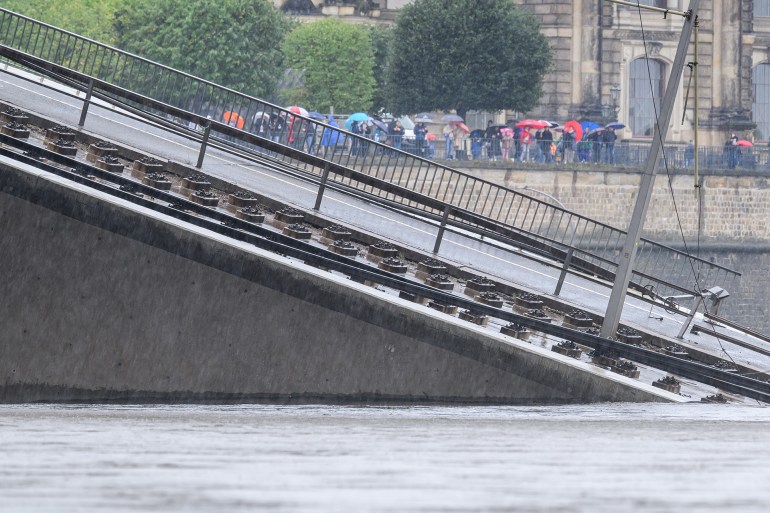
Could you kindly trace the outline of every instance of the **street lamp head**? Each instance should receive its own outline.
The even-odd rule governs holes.
[[[617,102],[619,98],[619,94],[621,89],[619,85],[616,84],[611,86],[610,90],[611,96],[613,103]]]
[[[612,99],[613,103],[618,101],[618,97],[620,96],[620,86],[616,84],[611,87],[610,88],[610,96]]]

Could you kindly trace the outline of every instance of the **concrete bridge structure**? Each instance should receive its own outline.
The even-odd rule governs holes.
[[[735,376],[706,365],[728,364],[718,351],[724,340],[703,330],[676,340],[674,336],[689,325],[688,311],[668,305],[664,316],[651,315],[662,304],[638,294],[629,296],[622,323],[640,329],[639,345],[604,339],[566,325],[570,309],[579,305],[591,322],[599,322],[606,299],[606,271],[600,254],[577,257],[574,269],[561,241],[506,225],[510,217],[499,219],[504,207],[519,216],[564,238],[561,219],[569,219],[567,235],[580,223],[586,242],[602,241],[610,252],[619,230],[536,203],[466,174],[462,191],[443,182],[458,172],[410,155],[379,154],[385,165],[332,152],[322,158],[293,145],[256,136],[158,100],[170,91],[151,91],[159,97],[139,95],[122,87],[123,73],[100,79],[3,45],[3,54],[25,66],[33,64],[55,80],[5,67],[1,100],[23,110],[34,126],[28,142],[17,142],[24,130],[5,125],[0,154],[1,316],[5,335],[0,346],[0,395],[4,401],[254,401],[531,404],[601,401],[681,401],[686,399],[650,385],[672,371],[703,380],[689,386],[691,398],[704,397],[718,386],[746,392],[748,397],[770,397],[761,381],[770,351],[756,346],[770,341],[737,341]],[[176,184],[200,171],[223,194],[246,190],[258,195],[272,217],[272,227],[263,227],[193,201],[177,184],[169,193],[121,176],[122,165],[147,156],[162,162]],[[402,277],[361,253],[378,240],[392,241],[413,265],[431,255],[450,268],[457,291],[450,293],[414,281],[411,268]],[[282,109],[125,54],[169,78],[206,87],[211,97],[238,104],[246,112]],[[317,238],[319,230],[339,222],[352,230],[360,252],[346,260]],[[308,214],[310,241],[295,241],[276,221],[281,206],[293,206]],[[56,154],[41,132],[60,124],[74,131],[78,147],[72,157]],[[512,303],[527,292],[540,293],[554,319],[517,313]],[[458,288],[486,275],[495,277],[495,288],[506,297],[490,300]],[[83,152],[99,139],[118,148],[111,164],[83,160]],[[568,357],[553,352],[561,342],[574,340],[596,349],[595,357]],[[640,379],[622,373],[619,356],[603,354],[611,347],[644,364]],[[503,323],[514,320],[532,328],[530,343],[502,333]],[[735,271],[699,261],[716,278],[735,278]],[[92,60],[117,50],[87,43]],[[298,123],[316,131],[319,122],[303,118]],[[120,107],[110,104],[111,94],[127,99]],[[203,133],[188,129],[188,122],[204,126]]]

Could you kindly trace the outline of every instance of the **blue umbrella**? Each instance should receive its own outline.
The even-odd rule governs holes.
[[[358,122],[367,121],[371,118],[367,114],[362,112],[358,112],[353,114],[349,116],[345,122],[345,126],[347,129],[351,128],[353,122]]]
[[[314,112],[309,112],[308,117],[312,119],[323,121],[325,121],[326,117],[322,114],[318,112],[312,111]]]
[[[593,130],[601,127],[602,126],[597,123],[592,121],[584,121],[580,123],[583,129],[583,133],[586,134]]]
[[[376,126],[386,133],[388,132],[388,128],[386,124],[380,120],[374,119],[369,120]]]
[[[619,130],[625,128],[626,125],[620,122],[611,122],[604,127],[607,128],[611,128],[615,130]]]

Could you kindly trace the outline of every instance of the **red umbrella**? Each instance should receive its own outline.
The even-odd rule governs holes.
[[[291,106],[286,109],[295,114],[296,114],[307,117],[309,114],[307,110],[301,107],[297,106]]]
[[[229,125],[235,127],[239,129],[243,129],[244,125],[244,119],[235,112],[231,111],[226,111],[223,116],[224,121]]]
[[[550,123],[542,120],[538,120],[526,119],[515,124],[515,128],[534,129],[541,129],[546,127],[546,126],[550,127]]]
[[[570,128],[572,128],[575,134],[575,141],[578,142],[582,139],[583,135],[583,128],[581,124],[575,120],[570,120],[564,124],[564,130],[566,131]]]
[[[754,146],[752,145],[754,144],[747,140],[738,140],[736,144],[739,146],[745,147],[749,147]]]
[[[470,130],[468,126],[462,122],[454,121],[449,123],[452,125],[458,126],[464,133],[470,133]]]

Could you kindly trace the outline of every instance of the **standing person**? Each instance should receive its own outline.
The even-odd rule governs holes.
[[[526,129],[522,129],[520,137],[521,151],[520,158],[521,162],[525,162],[529,161],[530,157],[530,148],[533,138],[532,134]]]
[[[597,164],[601,162],[601,151],[602,149],[601,134],[594,134],[592,141],[592,162],[597,163]]]
[[[401,148],[403,136],[405,131],[400,121],[401,120],[395,120],[390,130],[390,135],[392,142],[393,147],[400,150]]]
[[[333,155],[336,149],[336,145],[340,142],[344,142],[344,137],[337,129],[339,126],[332,115],[329,115],[327,123],[331,128],[324,127],[321,138],[321,144],[324,148],[324,152],[323,156],[325,157],[329,154]]]
[[[728,167],[731,169],[735,169],[738,164],[738,147],[737,143],[738,139],[734,132],[725,144],[725,150],[727,154]]]
[[[685,149],[684,154],[684,167],[689,168],[693,164],[694,160],[694,144],[693,140],[690,140]]]
[[[514,137],[514,151],[513,160],[519,160],[521,152],[521,135],[522,129],[515,128],[513,129]]]
[[[570,164],[574,162],[575,150],[575,142],[576,136],[573,128],[569,127],[563,132],[562,141],[562,164],[570,163]]]
[[[615,160],[614,151],[614,147],[617,137],[613,128],[609,126],[602,135],[602,140],[604,147],[604,159],[605,163],[610,164],[614,164]]]
[[[271,115],[270,126],[270,131],[273,141],[279,143],[283,142],[282,138],[284,134],[285,121],[282,113],[274,114],[275,115]]]
[[[415,125],[414,131],[417,150],[417,155],[422,156],[424,155],[425,141],[427,133],[427,127],[424,122],[420,122]]]
[[[360,137],[351,137],[351,150],[350,155],[354,157],[359,156],[360,148],[360,142],[361,130],[358,122],[356,121],[351,122],[350,132],[355,135]]]
[[[553,135],[550,131],[549,127],[545,127],[541,135],[541,143],[542,151],[544,155],[544,162],[548,163],[552,162],[553,156],[551,150],[551,146],[553,142]]]
[[[365,121],[361,123],[360,128],[362,137],[366,139],[373,139],[373,124],[372,124]],[[359,152],[360,156],[365,157],[368,155],[369,143],[365,141],[361,141],[359,147]]]
[[[443,128],[442,132],[445,140],[445,150],[444,159],[448,160],[452,159],[452,150],[453,146],[454,132],[453,128],[451,124],[447,123]]]
[[[534,160],[537,162],[544,162],[544,157],[542,149],[542,129],[538,129],[535,133],[534,136],[535,156]]]
[[[500,133],[501,134],[502,161],[510,161],[510,154],[514,144],[514,138],[513,131],[509,128],[503,128]]]
[[[465,159],[468,157],[464,157],[465,153],[464,151],[461,156],[460,151],[461,150],[465,150],[464,143],[465,134],[458,124],[453,125],[453,138],[452,136],[453,144],[454,158],[458,159]]]
[[[488,156],[490,160],[497,160],[497,158],[501,153],[499,131],[496,127],[492,125],[492,121],[490,119],[487,124],[487,128],[485,132],[485,137],[488,142]]]

